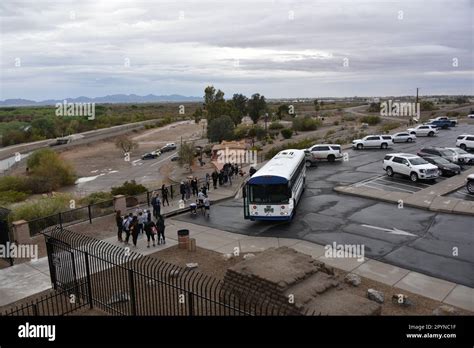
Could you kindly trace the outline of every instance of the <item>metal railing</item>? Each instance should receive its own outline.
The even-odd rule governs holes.
[[[1,315],[6,316],[63,316],[72,313],[80,308],[89,305],[88,299],[75,298],[73,291],[69,290],[63,290],[59,291],[55,291],[50,294],[44,295],[38,299],[29,302],[14,306],[4,311]]]
[[[257,288],[243,294],[241,288],[235,291],[225,282],[192,270],[171,264],[159,259],[139,254],[122,247],[109,244],[103,241],[69,231],[57,226],[44,234],[46,242],[52,285],[58,291],[67,290],[74,291],[76,297],[113,315],[133,315],[148,316],[152,315],[169,316],[189,316],[212,315],[234,316],[251,315],[296,315],[301,314],[290,304],[280,306],[269,294],[261,294]]]

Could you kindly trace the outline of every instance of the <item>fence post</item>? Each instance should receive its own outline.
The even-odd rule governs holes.
[[[59,224],[61,228],[63,227],[62,224],[62,216],[60,211],[58,214]]]
[[[90,271],[89,260],[89,256],[88,252],[85,252],[85,264],[86,268],[87,284],[88,293],[89,307],[91,310],[93,307],[93,302],[92,289]]]
[[[89,203],[88,207],[88,211],[89,221],[91,225],[92,223],[92,215],[91,210],[91,206]]]
[[[129,286],[130,294],[131,314],[132,316],[136,316],[136,305],[135,290],[135,286],[134,282],[133,273],[134,273],[132,269],[129,269]]]
[[[150,207],[150,193],[151,192],[147,191],[147,206]]]
[[[38,312],[37,305],[35,302],[32,307],[33,311],[33,316],[38,316]]]
[[[188,310],[189,316],[193,316],[194,314],[193,300],[193,296],[192,292],[188,292]]]

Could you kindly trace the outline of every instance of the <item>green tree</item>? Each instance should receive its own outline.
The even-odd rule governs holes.
[[[208,123],[208,128],[207,132],[209,140],[212,142],[220,142],[223,140],[229,140],[233,138],[234,124],[233,120],[229,116],[226,115],[215,118]]]
[[[320,109],[320,105],[318,100],[316,98],[313,102],[315,111],[318,112]]]
[[[195,123],[199,123],[200,119],[201,120],[203,116],[203,111],[201,107],[198,107],[193,114],[193,117],[195,121]]]
[[[178,158],[179,156],[178,164],[182,167],[187,166],[190,171],[192,171],[192,166],[194,162],[195,152],[195,150],[194,143],[186,142],[184,142],[180,147],[178,151]]]
[[[242,117],[247,114],[247,103],[248,99],[245,95],[241,94],[234,94],[232,99],[234,107],[237,109],[241,117]]]
[[[281,120],[283,117],[284,116],[289,115],[289,106],[285,104],[283,104],[279,106],[276,113],[279,119]]]
[[[267,108],[267,104],[264,96],[259,94],[260,93],[257,93],[252,95],[252,96],[248,101],[248,109],[250,117],[253,121],[255,125],[258,121],[260,117]]]

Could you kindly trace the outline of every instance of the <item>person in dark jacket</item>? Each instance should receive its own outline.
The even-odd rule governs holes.
[[[136,247],[137,247],[137,242],[139,231],[138,223],[138,219],[137,216],[133,216],[130,226],[130,233],[132,236],[133,245]]]
[[[119,210],[117,210],[115,219],[116,219],[118,242],[123,242],[122,236],[123,230],[123,219],[121,215],[121,211]]]
[[[150,239],[152,240],[153,244],[154,247],[155,245],[155,234],[157,234],[157,229],[155,224],[153,221],[149,220],[145,225],[145,227],[144,227],[147,238],[147,246],[149,249],[150,245]]]
[[[162,203],[164,207],[165,203],[166,202],[168,206],[170,205],[168,199],[168,190],[164,184],[163,184],[161,189],[162,197]]]
[[[191,180],[191,184],[192,192],[193,196],[196,196],[198,193],[198,182],[197,177],[195,177]]]
[[[156,224],[158,232],[157,243],[158,245],[162,244],[166,244],[165,237],[165,233],[164,235],[165,229],[165,224],[164,219],[162,215],[159,215],[158,219]]]
[[[151,201],[151,204],[153,208],[153,213],[155,217],[156,219],[159,214],[160,216],[161,211],[161,202],[158,193],[156,192],[153,197]]]
[[[186,188],[186,187],[183,181],[182,180],[180,184],[180,188],[181,200],[185,201],[183,200],[185,200]]]
[[[217,189],[218,173],[216,169],[212,174],[211,177],[212,175],[213,187],[215,189]]]

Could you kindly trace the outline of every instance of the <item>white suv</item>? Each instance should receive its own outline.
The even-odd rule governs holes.
[[[409,177],[412,182],[416,182],[419,180],[427,180],[439,178],[440,172],[437,166],[429,163],[421,157],[412,154],[400,153],[395,153],[393,154],[388,154],[384,157],[383,164],[383,168],[386,172],[388,176],[392,176],[395,174],[401,174]]]
[[[416,136],[433,136],[439,133],[439,131],[436,126],[432,125],[419,125],[416,127],[407,129],[408,132]]]
[[[456,146],[459,147],[464,150],[470,149],[474,149],[474,135],[469,135],[463,134],[465,135],[459,135],[457,138],[456,142]]]
[[[361,139],[357,139],[352,141],[352,147],[360,150],[364,148],[373,147],[385,149],[393,145],[393,141],[391,136],[389,135],[369,135]]]
[[[315,144],[310,148],[306,149],[311,153],[313,160],[327,160],[330,162],[334,162],[335,160],[342,159],[343,155],[341,151],[341,146],[338,144]]]

